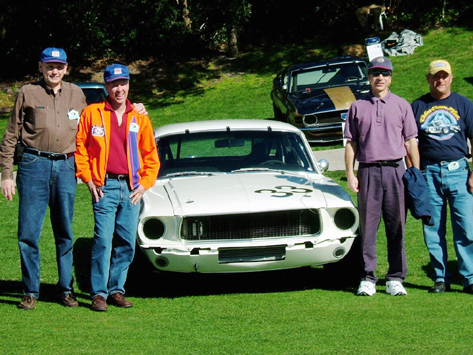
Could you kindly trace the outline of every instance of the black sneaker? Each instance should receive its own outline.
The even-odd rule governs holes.
[[[464,292],[469,294],[473,294],[473,284],[471,284],[465,287],[464,288],[463,290]]]
[[[447,291],[450,291],[450,285],[444,282],[435,282],[433,286],[430,288],[428,292],[431,293],[443,293]]]

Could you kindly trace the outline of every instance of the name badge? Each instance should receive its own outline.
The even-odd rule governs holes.
[[[79,119],[80,115],[79,117],[79,112],[76,110],[69,110],[68,113],[68,118],[71,120]]]
[[[451,171],[459,169],[459,162],[455,161],[456,162],[452,162],[448,164],[448,170]]]
[[[129,128],[130,132],[132,132],[137,133],[139,130],[139,125],[135,123],[131,123]]]

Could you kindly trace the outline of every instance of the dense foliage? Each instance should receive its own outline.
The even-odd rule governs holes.
[[[8,65],[3,67],[0,77],[20,76],[35,70],[38,54],[44,47],[51,46],[64,47],[76,64],[85,64],[98,58],[119,58],[123,60],[153,58],[171,61],[178,57],[199,55],[206,51],[216,49],[227,50],[230,41],[234,53],[251,45],[269,44],[282,41],[298,41],[319,36],[353,36],[359,26],[354,15],[355,8],[366,3],[359,0],[293,0],[289,2],[277,0],[131,0],[124,2],[105,0],[77,0],[73,2],[54,0],[45,2],[33,0],[14,1],[0,0],[0,60]],[[386,5],[392,8],[387,21],[391,26],[421,28],[445,25],[466,24],[473,13],[473,4],[468,0],[419,0],[414,2],[406,0],[385,0]]]

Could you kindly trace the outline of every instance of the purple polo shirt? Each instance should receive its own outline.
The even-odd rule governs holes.
[[[358,147],[356,158],[360,163],[371,163],[379,161],[394,160],[400,159],[407,155],[407,151],[404,144],[405,141],[417,136],[417,127],[411,106],[406,100],[390,92],[382,99],[375,97],[370,93],[362,98],[353,102],[349,110],[344,133],[344,138],[358,143]]]

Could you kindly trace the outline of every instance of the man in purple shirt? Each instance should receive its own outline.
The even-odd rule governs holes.
[[[406,295],[407,293],[402,284],[407,272],[404,244],[404,231],[406,215],[403,178],[406,168],[403,159],[407,154],[412,165],[419,168],[419,153],[416,140],[417,128],[411,105],[405,100],[391,93],[389,89],[393,66],[388,58],[378,57],[369,62],[368,75],[371,87],[370,93],[353,103],[349,110],[344,136],[347,141],[345,156],[346,174],[349,188],[358,194],[358,205],[360,220],[360,232],[364,265],[363,275],[356,295],[369,296],[375,295],[378,278],[375,273],[377,262],[376,247],[377,231],[382,216],[384,220],[387,240],[389,269],[386,275],[386,292],[392,295]],[[354,170],[355,158],[359,163],[357,177]]]

